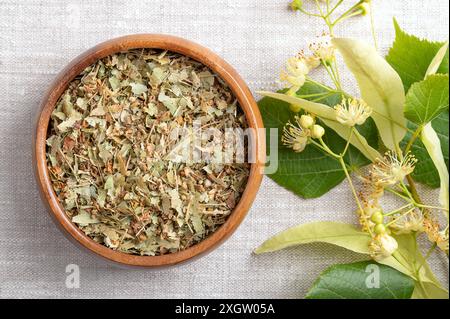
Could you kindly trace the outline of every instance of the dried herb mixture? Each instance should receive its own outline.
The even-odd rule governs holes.
[[[195,136],[194,122],[198,120],[202,128],[213,127],[220,130],[231,128],[246,129],[246,120],[232,92],[222,80],[204,65],[185,56],[165,51],[146,49],[129,51],[104,58],[87,68],[73,81],[62,95],[52,114],[47,143],[47,155],[48,167],[54,190],[69,217],[80,229],[94,240],[112,249],[131,254],[146,255],[160,255],[183,250],[201,241],[216,230],[225,222],[242,195],[249,173],[249,163],[222,164],[207,160],[193,161],[174,161],[168,158],[181,143],[170,138],[176,128],[183,127]],[[215,152],[223,150],[212,138],[202,136],[200,144],[193,151],[215,157]]]

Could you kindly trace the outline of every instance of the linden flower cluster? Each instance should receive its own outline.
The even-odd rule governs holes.
[[[373,236],[372,240],[369,246],[370,255],[375,261],[380,261],[389,257],[398,249],[398,245],[397,241],[393,237],[389,235],[389,229],[384,223],[385,218],[381,209],[381,208],[375,205],[367,205],[361,215],[363,228],[364,231],[371,232]]]
[[[285,125],[283,134],[282,139],[283,144],[289,148],[293,149],[294,152],[302,152],[306,147],[309,142],[310,138],[317,139],[322,138],[325,133],[325,131],[323,127],[315,123],[315,119],[310,115],[302,115],[301,117],[295,116],[295,125],[289,122]]]
[[[384,214],[379,202],[379,199],[383,196],[385,188],[396,185],[404,180],[407,175],[411,174],[417,161],[413,156],[409,154],[400,160],[397,155],[389,150],[382,159],[378,159],[372,166],[370,172],[369,177],[365,179],[366,194],[362,193],[363,199],[363,207],[360,213],[360,222],[364,231],[371,233],[373,237],[369,248],[371,255],[376,261],[380,261],[391,256],[395,252],[398,247],[398,242],[389,234],[392,232],[396,234],[405,234],[413,232],[422,232],[426,229],[424,225],[425,219],[423,213],[419,210],[408,206],[403,209],[398,210],[395,214]],[[387,223],[385,221],[386,217],[389,219]]]
[[[335,54],[335,49],[331,42],[331,37],[324,33],[322,36],[318,37],[317,41],[309,45],[309,48],[313,55],[306,55],[304,51],[300,51],[295,57],[289,58],[286,64],[286,69],[281,71],[280,80],[287,83],[291,86],[291,91],[294,93],[300,89],[304,84],[306,82],[307,76],[312,70],[318,67],[321,63],[325,64],[329,64],[334,60]]]

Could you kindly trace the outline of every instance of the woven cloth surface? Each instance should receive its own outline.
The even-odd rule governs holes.
[[[317,20],[288,11],[286,0],[178,0],[118,1],[0,0],[0,297],[61,298],[65,297],[104,298],[184,298],[302,298],[321,271],[331,264],[362,260],[362,256],[326,245],[308,245],[269,255],[254,256],[251,251],[270,236],[295,224],[321,220],[355,222],[353,200],[345,182],[320,199],[302,200],[266,178],[248,216],[234,235],[223,245],[205,257],[186,265],[164,270],[132,270],[113,267],[78,249],[65,239],[52,222],[40,200],[32,169],[31,144],[35,113],[43,93],[57,73],[72,59],[85,50],[105,40],[122,35],[137,33],[163,33],[181,36],[211,48],[236,68],[253,91],[277,88],[276,79],[285,60],[325,29]],[[375,23],[381,50],[386,52],[395,37],[391,18],[396,17],[401,25],[411,33],[437,40],[448,39],[449,6],[446,0],[427,1],[413,0],[375,0]],[[358,18],[347,24],[345,30],[339,29],[337,34],[371,40],[368,18]],[[66,267],[70,263],[80,267],[80,287],[72,290],[66,287]],[[432,266],[441,280],[448,286],[448,258],[438,256],[431,259]],[[435,200],[437,192],[425,189],[426,197]],[[351,88],[355,85],[345,73],[345,84]]]

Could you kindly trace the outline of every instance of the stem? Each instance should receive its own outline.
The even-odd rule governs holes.
[[[415,203],[415,205],[421,208],[423,208],[439,210],[449,211],[450,210],[444,207],[434,206],[425,205],[417,203]]]
[[[373,13],[373,5],[371,1],[369,2],[370,12],[371,30],[374,43],[376,50],[378,50],[378,43],[375,30],[374,16]]]
[[[333,69],[325,63],[322,60],[322,64],[332,80],[337,90],[340,90],[340,86],[338,82],[335,74]]]
[[[341,158],[341,156],[333,152],[325,143],[321,137],[319,140],[323,148],[323,149],[336,158],[339,159]]]
[[[400,184],[405,194],[409,197],[411,201],[415,202],[415,201],[411,193],[407,187],[403,182],[402,180],[400,183]]]
[[[423,203],[419,195],[413,179],[411,175],[408,175],[407,178],[408,183],[410,187],[411,191],[412,198],[414,199],[415,203],[422,205]]]
[[[326,149],[320,144],[311,139],[310,142],[312,144],[322,151],[323,151],[326,156],[328,156],[333,159],[337,159],[337,156],[334,154],[330,154],[328,150]]]
[[[305,14],[310,16],[319,17],[324,17],[321,15],[317,14],[308,12],[302,8],[299,8],[300,11]]]
[[[337,24],[346,20],[355,16],[357,16],[361,14],[360,12],[354,12],[352,13],[345,15],[347,16],[342,16],[333,22],[333,27],[337,25]]]
[[[360,5],[365,2],[362,0],[361,0],[345,12],[337,19],[333,22],[333,26],[334,26],[338,23],[354,15],[355,15],[353,11]],[[361,13],[356,13],[359,14]]]
[[[341,157],[339,157],[339,161],[344,171],[350,187],[352,191],[354,197],[359,209],[359,212],[362,213],[363,211],[363,209],[358,196],[356,192],[356,190],[353,184],[352,180],[350,176],[343,158]],[[370,228],[368,228],[369,232],[371,232]]]
[[[344,0],[339,0],[335,6],[328,12],[326,18],[327,18],[341,5]]]
[[[337,93],[341,93],[337,91],[328,86],[327,86],[308,77],[307,76],[307,81],[308,81],[321,87],[324,89],[325,89],[330,92]]]
[[[407,203],[409,204],[403,206],[400,208],[394,210],[388,213],[384,214],[382,214],[386,217],[393,215],[414,204],[410,203]]]
[[[388,227],[397,222],[397,220],[398,220],[404,217],[413,212],[415,208],[413,208],[407,211],[408,212],[403,213],[399,216],[396,218],[395,218],[390,222],[385,225],[387,227]]]
[[[337,61],[335,57],[334,59],[332,68],[334,68],[335,72],[334,72],[336,76],[338,84],[339,84],[339,90],[342,91],[341,84],[341,80],[339,70],[337,66]]]
[[[352,127],[350,133],[350,134],[348,138],[347,143],[342,154],[341,153],[341,157],[344,157],[346,153],[348,150],[350,143],[352,137],[354,132],[354,127]]]
[[[386,190],[395,195],[401,198],[410,203],[411,203],[411,199],[408,197],[390,188],[386,188]]]
[[[423,129],[423,126],[421,125],[414,131],[413,135],[407,145],[405,149],[405,154],[408,154],[417,138],[419,137]]]
[[[319,2],[319,0],[315,0],[316,6],[318,9],[320,13],[320,17],[325,18],[325,16],[321,6]]]

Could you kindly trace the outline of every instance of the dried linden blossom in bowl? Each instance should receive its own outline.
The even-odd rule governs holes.
[[[243,131],[248,125],[235,97],[224,81],[202,64],[180,54],[152,49],[138,49],[106,57],[86,69],[72,81],[59,100],[52,114],[47,138],[47,162],[53,188],[68,216],[82,231],[95,241],[115,250],[131,254],[156,256],[183,250],[203,240],[223,224],[236,206],[246,185],[251,164],[237,161],[221,162],[211,160],[230,145],[230,135],[223,134],[225,142],[204,134],[204,129],[213,128],[217,131]],[[192,150],[186,160],[174,160],[182,150]],[[231,155],[234,159],[243,154],[233,151]],[[247,146],[241,151],[246,156]]]

